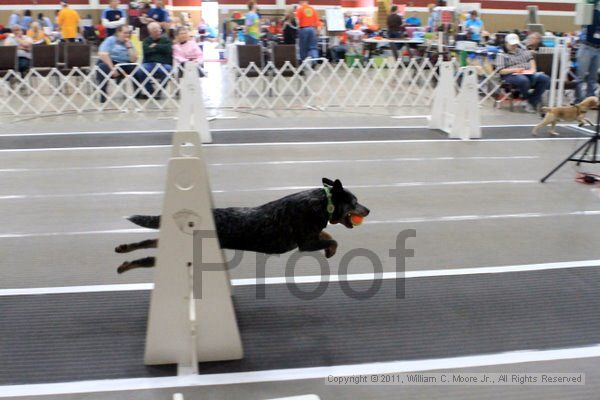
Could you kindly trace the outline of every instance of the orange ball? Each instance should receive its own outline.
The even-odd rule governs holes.
[[[356,226],[362,224],[364,217],[363,217],[359,215],[353,214],[350,219],[351,219],[352,224]]]

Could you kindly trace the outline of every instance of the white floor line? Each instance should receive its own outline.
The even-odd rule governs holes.
[[[499,185],[504,184],[508,185],[535,184],[540,183],[536,180],[489,180],[485,181],[456,181],[434,182],[405,182],[385,184],[363,185],[349,185],[344,187],[351,189],[382,189],[408,187],[424,187],[447,186],[480,185]],[[160,195],[164,193],[163,191],[117,191],[113,192],[68,193],[48,194],[34,194],[30,195],[26,194],[0,195],[0,200],[16,200],[35,199],[58,198],[77,198],[94,197],[117,196],[151,196]],[[316,186],[288,186],[286,187],[269,187],[242,189],[226,190],[213,190],[212,194],[242,193],[271,191],[295,191],[312,189]],[[559,183],[559,180],[554,181]]]
[[[84,235],[112,234],[120,234],[127,233],[125,234],[138,233],[147,233],[152,232],[156,233],[156,230],[154,230],[143,228],[133,228],[131,229],[120,229],[106,230],[84,231],[56,232],[28,233],[14,233],[0,234],[0,239],[39,237],[75,236]]]
[[[587,210],[583,211],[577,211],[558,213],[525,213],[505,214],[483,215],[465,215],[447,216],[423,218],[409,218],[392,220],[372,221],[365,221],[362,225],[395,224],[411,224],[435,222],[450,222],[473,221],[489,220],[542,218],[572,216],[600,216],[600,210]],[[0,239],[22,238],[33,237],[47,237],[68,236],[125,233],[134,233],[157,232],[153,230],[142,228],[140,229],[123,229],[107,230],[85,231],[52,232],[34,233],[10,233],[0,234]]]
[[[217,132],[274,131],[280,131],[299,130],[303,131],[326,130],[366,130],[389,129],[428,129],[429,127],[425,125],[417,126],[405,126],[390,125],[386,126],[365,126],[309,127],[304,126],[296,127],[275,127],[253,128],[213,128],[210,132]],[[9,134],[0,134],[0,138],[5,137],[51,136],[78,135],[122,134],[151,133],[172,133],[174,129],[159,130],[152,129],[148,130],[110,131],[86,131],[64,132],[17,133]],[[482,125],[481,128],[503,128],[526,127],[532,127],[536,124],[510,124],[508,125]],[[429,118],[431,115],[415,115],[411,116],[390,116],[394,119],[412,119]],[[577,125],[567,124],[557,124],[557,126],[569,127]],[[237,117],[221,117],[220,119],[237,119]]]
[[[525,213],[505,214],[483,215],[465,215],[447,216],[423,218],[411,218],[391,220],[371,221],[365,221],[362,225],[393,224],[412,224],[434,222],[450,222],[471,221],[511,219],[547,218],[552,217],[575,216],[586,216],[588,217],[600,215],[600,210],[586,210],[584,211],[577,211],[558,213]],[[107,230],[85,231],[52,232],[34,233],[10,233],[0,234],[0,239],[37,237],[47,237],[68,236],[87,235],[125,233],[136,233],[157,232],[153,230],[142,228],[140,229],[123,229]]]
[[[550,137],[546,138],[536,137],[530,138],[494,139],[478,139],[470,141],[465,141],[454,139],[425,139],[403,140],[399,139],[389,140],[368,140],[346,141],[303,142],[277,142],[255,143],[203,144],[204,147],[238,147],[301,146],[350,145],[379,144],[394,144],[417,143],[425,144],[434,143],[454,143],[464,145],[467,143],[490,142],[515,142],[548,141],[575,141],[586,140],[589,138],[581,137],[572,138],[562,137]],[[137,149],[147,149],[168,148],[172,145],[145,145],[141,146],[113,146],[91,147],[42,148],[26,149],[0,149],[0,152],[34,152],[57,151],[104,150],[126,149],[130,150]]]
[[[464,160],[468,161],[473,160],[507,160],[530,159],[537,159],[542,158],[539,156],[473,156],[469,157],[408,157],[388,158],[366,159],[333,159],[311,160],[292,160],[270,161],[235,162],[227,163],[209,163],[208,165],[212,167],[248,166],[295,165],[299,164],[358,163],[412,162],[425,161],[460,161]],[[25,172],[44,172],[67,171],[109,170],[118,169],[136,169],[159,168],[165,168],[168,164],[132,164],[128,165],[94,166],[88,167],[67,167],[45,168],[16,168],[0,169],[0,173]]]
[[[326,378],[330,376],[347,376],[361,374],[383,374],[439,370],[447,371],[455,369],[537,362],[582,359],[600,357],[600,344],[592,346],[546,350],[521,350],[501,353],[421,360],[383,362],[335,366],[271,370],[231,373],[148,378],[120,379],[7,386],[0,386],[0,397],[25,396],[60,395],[81,393],[104,392],[201,386],[228,385],[250,383],[276,382]],[[325,384],[322,380],[319,384]]]
[[[332,275],[324,276],[318,275],[296,276],[293,280],[296,284],[309,283],[318,283],[322,281],[336,282],[345,281],[366,281],[404,278],[408,279],[445,276],[453,276],[537,271],[578,268],[591,268],[600,267],[600,260],[593,260],[517,265],[486,267],[460,268],[452,268],[432,270],[422,270],[408,271],[403,274],[395,272],[385,272],[377,276],[372,273],[350,274],[344,276],[340,275]],[[26,288],[0,289],[0,297],[6,296],[55,294],[124,291],[153,290],[154,283],[136,283],[131,284],[84,285],[78,286]],[[287,277],[268,277],[259,279],[253,278],[231,279],[232,286],[245,286],[284,284],[288,282]]]

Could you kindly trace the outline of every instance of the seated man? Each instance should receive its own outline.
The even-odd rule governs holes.
[[[526,112],[535,113],[543,94],[549,87],[550,78],[543,73],[536,71],[536,64],[530,52],[521,46],[519,38],[516,34],[508,34],[505,39],[504,53],[499,53],[496,61],[499,72],[504,82],[515,86],[519,91],[522,97],[527,100],[525,107]],[[530,93],[530,89],[534,90]]]
[[[167,36],[162,34],[162,29],[159,23],[152,22],[147,25],[149,36],[143,42],[143,59],[142,68],[145,72],[146,76],[151,76],[157,80],[163,85],[166,81],[167,73],[170,73],[172,69],[172,45]],[[151,80],[148,80],[145,86],[146,92],[151,95],[155,92]],[[156,98],[161,98],[161,90],[156,94]]]
[[[331,59],[333,63],[337,63],[341,59],[343,60],[348,50],[347,41],[347,34],[344,32],[338,33],[330,37],[330,41],[329,43],[330,47],[329,52],[330,50]]]
[[[32,57],[31,50],[33,43],[31,37],[25,35],[21,26],[19,25],[11,25],[12,34],[7,37],[4,41],[4,45],[9,46],[17,46],[18,68],[19,72],[23,75],[28,71],[30,66]]]
[[[133,71],[135,81],[140,82],[144,79],[144,73],[139,69],[137,64],[133,64],[137,61],[138,56],[136,51],[130,40],[131,31],[129,26],[124,25],[116,28],[116,33],[103,41],[99,48],[98,57],[99,55],[98,66],[99,70],[96,77],[98,83],[103,93],[99,99],[102,104],[106,101],[106,90],[110,78],[121,78],[126,74],[131,74]],[[137,99],[146,97],[138,92]]]

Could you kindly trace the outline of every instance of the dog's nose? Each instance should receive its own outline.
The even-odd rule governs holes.
[[[364,215],[363,216],[365,217],[369,215],[370,211],[368,208],[364,207],[363,206],[364,211],[363,212]]]

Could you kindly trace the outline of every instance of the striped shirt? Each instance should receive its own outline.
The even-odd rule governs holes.
[[[496,64],[499,69],[510,68],[517,68],[530,69],[530,62],[533,58],[530,51],[518,46],[513,52],[509,52],[499,53],[496,60]]]

